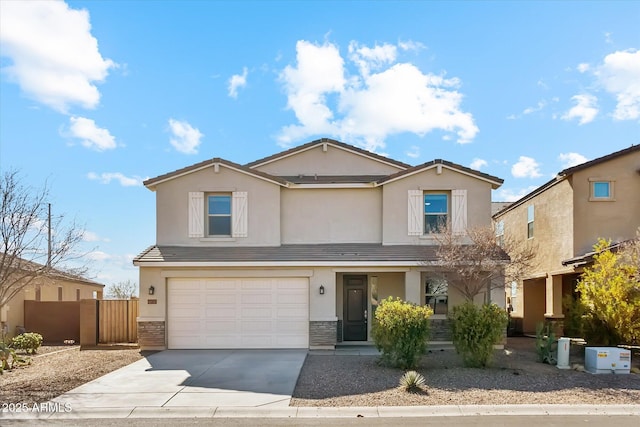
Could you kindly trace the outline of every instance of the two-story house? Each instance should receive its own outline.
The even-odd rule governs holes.
[[[459,233],[472,226],[491,225],[491,191],[503,184],[501,179],[441,159],[414,166],[330,139],[320,139],[244,165],[215,158],[144,181],[145,186],[156,193],[157,242],[133,260],[140,269],[140,316],[137,323],[141,348],[333,348],[337,341],[369,342],[373,314],[380,300],[392,295],[417,304],[429,304],[435,309],[434,322],[445,324],[448,309],[463,299],[433,274],[438,267],[434,234],[439,224],[449,223]],[[492,296],[494,301],[504,301],[502,289]]]
[[[563,317],[562,295],[572,294],[583,268],[589,260],[589,254],[600,237],[615,243],[636,237],[636,231],[640,225],[640,146],[636,145],[561,171],[556,177],[494,215],[498,240],[502,237],[522,242],[535,249],[534,271],[530,271],[524,279],[518,283],[507,284],[507,298],[513,309],[512,318],[517,319],[519,332],[534,333],[539,322],[552,321],[561,329]]]

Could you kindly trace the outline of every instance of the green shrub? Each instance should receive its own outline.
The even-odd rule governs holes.
[[[429,317],[434,313],[429,306],[420,306],[390,297],[381,302],[376,310],[373,323],[372,334],[376,347],[381,353],[381,362],[386,365],[406,369],[411,369],[416,367],[421,356],[425,353],[430,331],[429,324]]]
[[[564,336],[584,338],[584,327],[585,321],[584,317],[587,309],[581,302],[579,299],[574,298],[572,294],[568,294],[563,297],[562,304],[563,302],[564,326]]]
[[[25,333],[17,336],[12,339],[11,346],[16,349],[24,350],[28,354],[35,354],[41,345],[43,340],[43,336],[38,333],[34,333]]]
[[[11,370],[16,364],[23,363],[27,363],[31,362],[24,359],[17,355],[14,349],[4,342],[0,340],[0,375],[2,375],[4,370]]]
[[[461,355],[464,365],[468,367],[485,367],[490,364],[494,350],[493,346],[503,338],[508,321],[507,311],[494,304],[486,304],[479,306],[469,302],[453,307],[450,319],[452,339],[457,352]]]
[[[425,379],[424,376],[417,372],[412,370],[404,373],[400,379],[399,386],[404,390],[411,393],[415,393],[421,390],[425,383]]]
[[[549,324],[546,325],[541,322],[536,325],[536,352],[539,362],[553,365],[557,363],[556,359],[557,347],[557,341],[554,332]]]

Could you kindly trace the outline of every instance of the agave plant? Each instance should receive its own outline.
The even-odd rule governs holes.
[[[421,390],[425,383],[425,379],[423,375],[417,372],[412,370],[404,373],[400,379],[399,384],[401,388],[408,392],[417,392]]]

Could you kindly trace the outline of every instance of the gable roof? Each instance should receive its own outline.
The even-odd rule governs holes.
[[[98,287],[105,287],[105,285],[86,278],[80,275],[54,268],[50,268],[50,269],[46,276],[52,279],[70,281]],[[20,270],[25,271],[31,271],[31,272],[40,270],[46,267],[45,264],[38,263],[34,261],[21,258],[17,256],[7,262],[8,267],[14,271]],[[4,255],[1,252],[0,255]]]
[[[215,158],[209,159],[153,178],[148,179],[143,182],[145,186],[153,191],[156,185],[179,177],[205,169],[212,167],[216,168],[220,166],[226,167],[230,169],[268,181],[278,185],[285,186],[287,185],[287,181],[279,177],[277,177],[261,171],[250,169],[242,165],[217,157]]]
[[[246,164],[246,167],[253,169],[296,154],[305,151],[315,148],[321,145],[325,144],[369,158],[395,167],[401,170],[403,170],[411,167],[411,165],[362,149],[352,145],[328,138],[322,138],[272,155]]]
[[[636,152],[640,152],[640,145],[633,145],[627,148],[595,159],[569,168],[564,169],[557,174],[554,178],[507,206],[503,209],[495,213],[493,216],[495,218],[509,211],[531,199],[537,195],[545,191],[549,188],[566,179],[575,173],[617,158]],[[640,173],[640,168],[637,172]]]
[[[448,161],[440,159],[436,159],[407,169],[385,177],[377,181],[377,185],[381,185],[396,181],[433,168],[444,168],[452,170],[489,182],[492,186],[493,190],[501,186],[504,181],[503,179]]]

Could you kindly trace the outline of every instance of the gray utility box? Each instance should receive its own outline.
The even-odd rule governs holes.
[[[631,350],[622,348],[612,347],[587,347],[585,351],[585,371],[595,374],[629,374],[631,365]]]

